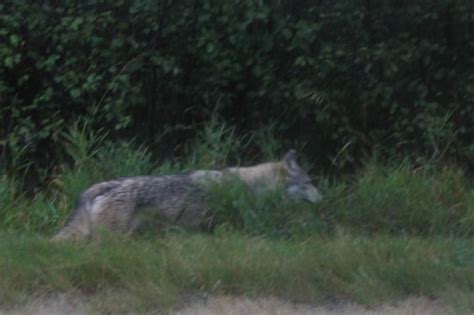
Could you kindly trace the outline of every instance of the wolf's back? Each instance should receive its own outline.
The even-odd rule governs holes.
[[[52,241],[83,239],[94,232],[99,225],[113,231],[125,233],[131,232],[139,226],[147,209],[150,209],[162,217],[173,221],[194,222],[188,217],[197,215],[202,212],[202,207],[194,197],[199,196],[196,187],[200,185],[195,183],[188,173],[179,174],[160,176],[146,176],[126,177],[93,185],[83,192],[72,214],[58,234],[53,237]],[[181,210],[187,208],[185,212]]]

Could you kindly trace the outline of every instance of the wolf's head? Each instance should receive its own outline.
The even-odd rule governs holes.
[[[288,197],[296,199],[302,199],[314,203],[322,199],[322,196],[318,189],[311,183],[311,180],[307,174],[298,164],[296,158],[296,151],[292,149],[284,156],[281,162],[285,170],[286,176],[285,180],[286,182],[286,187],[285,189]]]

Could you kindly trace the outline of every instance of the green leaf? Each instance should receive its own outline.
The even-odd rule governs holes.
[[[7,56],[4,60],[4,65],[8,68],[13,68],[14,64],[14,60],[13,56]]]
[[[70,94],[73,99],[76,99],[80,97],[81,95],[81,91],[79,89],[75,88],[74,88],[70,90]]]
[[[19,43],[20,40],[18,36],[14,34],[11,34],[9,37],[10,43],[15,46]]]

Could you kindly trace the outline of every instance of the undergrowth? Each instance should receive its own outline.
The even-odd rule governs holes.
[[[21,191],[23,177],[1,176],[0,184],[0,304],[18,302],[26,296],[43,292],[74,291],[100,296],[109,290],[125,290],[130,299],[125,307],[132,305],[135,310],[172,307],[181,292],[198,291],[221,294],[272,295],[299,301],[318,302],[336,297],[369,304],[388,299],[397,299],[410,295],[423,295],[439,297],[472,311],[474,256],[472,240],[474,221],[474,192],[472,183],[464,171],[456,167],[428,164],[422,167],[405,162],[389,165],[372,159],[355,174],[337,179],[326,176],[318,176],[314,182],[325,198],[317,204],[290,201],[279,189],[256,196],[240,181],[230,181],[212,188],[208,193],[208,204],[215,218],[213,232],[185,232],[180,228],[162,230],[158,233],[144,233],[130,237],[105,236],[101,242],[51,245],[46,239],[61,227],[83,190],[93,183],[118,177],[140,175],[161,175],[199,168],[211,168],[240,162],[235,156],[248,145],[248,139],[236,139],[231,127],[214,123],[204,129],[187,158],[156,162],[146,148],[134,142],[113,143],[75,126],[65,135],[71,162],[56,169],[43,189],[32,196]],[[260,150],[267,159],[277,160],[283,154],[273,140]],[[122,312],[121,303],[112,302],[104,306],[108,312]],[[110,301],[121,300],[112,294]]]
[[[474,235],[474,191],[472,183],[461,169],[450,166],[428,165],[421,167],[405,162],[389,165],[370,159],[363,168],[353,175],[335,180],[328,177],[317,177],[314,183],[323,193],[324,199],[316,205],[288,200],[282,191],[267,192],[256,197],[242,182],[232,181],[210,190],[207,196],[211,211],[215,214],[217,224],[249,234],[273,238],[286,238],[315,235],[331,235],[339,225],[356,233],[369,234],[380,233],[398,235],[470,237]],[[31,196],[22,193],[20,187],[25,178],[0,177],[0,227],[7,230],[32,231],[48,235],[59,228],[70,212],[82,191],[94,183],[119,177],[139,175],[161,175],[202,168],[208,169],[230,165],[239,150],[244,150],[248,145],[248,139],[237,138],[231,127],[219,123],[214,116],[210,123],[205,125],[191,150],[188,158],[160,162],[154,161],[150,153],[145,147],[133,142],[108,142],[105,136],[95,135],[79,124],[74,126],[63,136],[71,164],[61,166],[47,183],[46,188]],[[270,138],[268,148],[259,139],[263,154],[273,160],[279,160],[278,147],[267,129],[252,137],[260,139],[264,136]],[[304,157],[300,157],[305,166]]]

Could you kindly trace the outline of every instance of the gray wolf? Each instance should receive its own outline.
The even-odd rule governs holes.
[[[304,200],[314,203],[322,198],[317,188],[313,186],[310,179],[306,173],[297,163],[295,150],[291,150],[279,161],[260,164],[248,167],[235,167],[219,170],[197,170],[179,174],[160,176],[143,176],[120,178],[95,184],[84,191],[81,195],[74,211],[58,234],[53,237],[52,241],[69,240],[78,240],[91,236],[101,227],[116,232],[128,234],[133,232],[146,218],[151,212],[161,218],[186,226],[198,226],[207,224],[209,219],[209,210],[206,204],[206,195],[210,189],[211,185],[225,181],[240,180],[253,192],[258,194],[263,190],[268,190],[282,188],[289,198]]]

